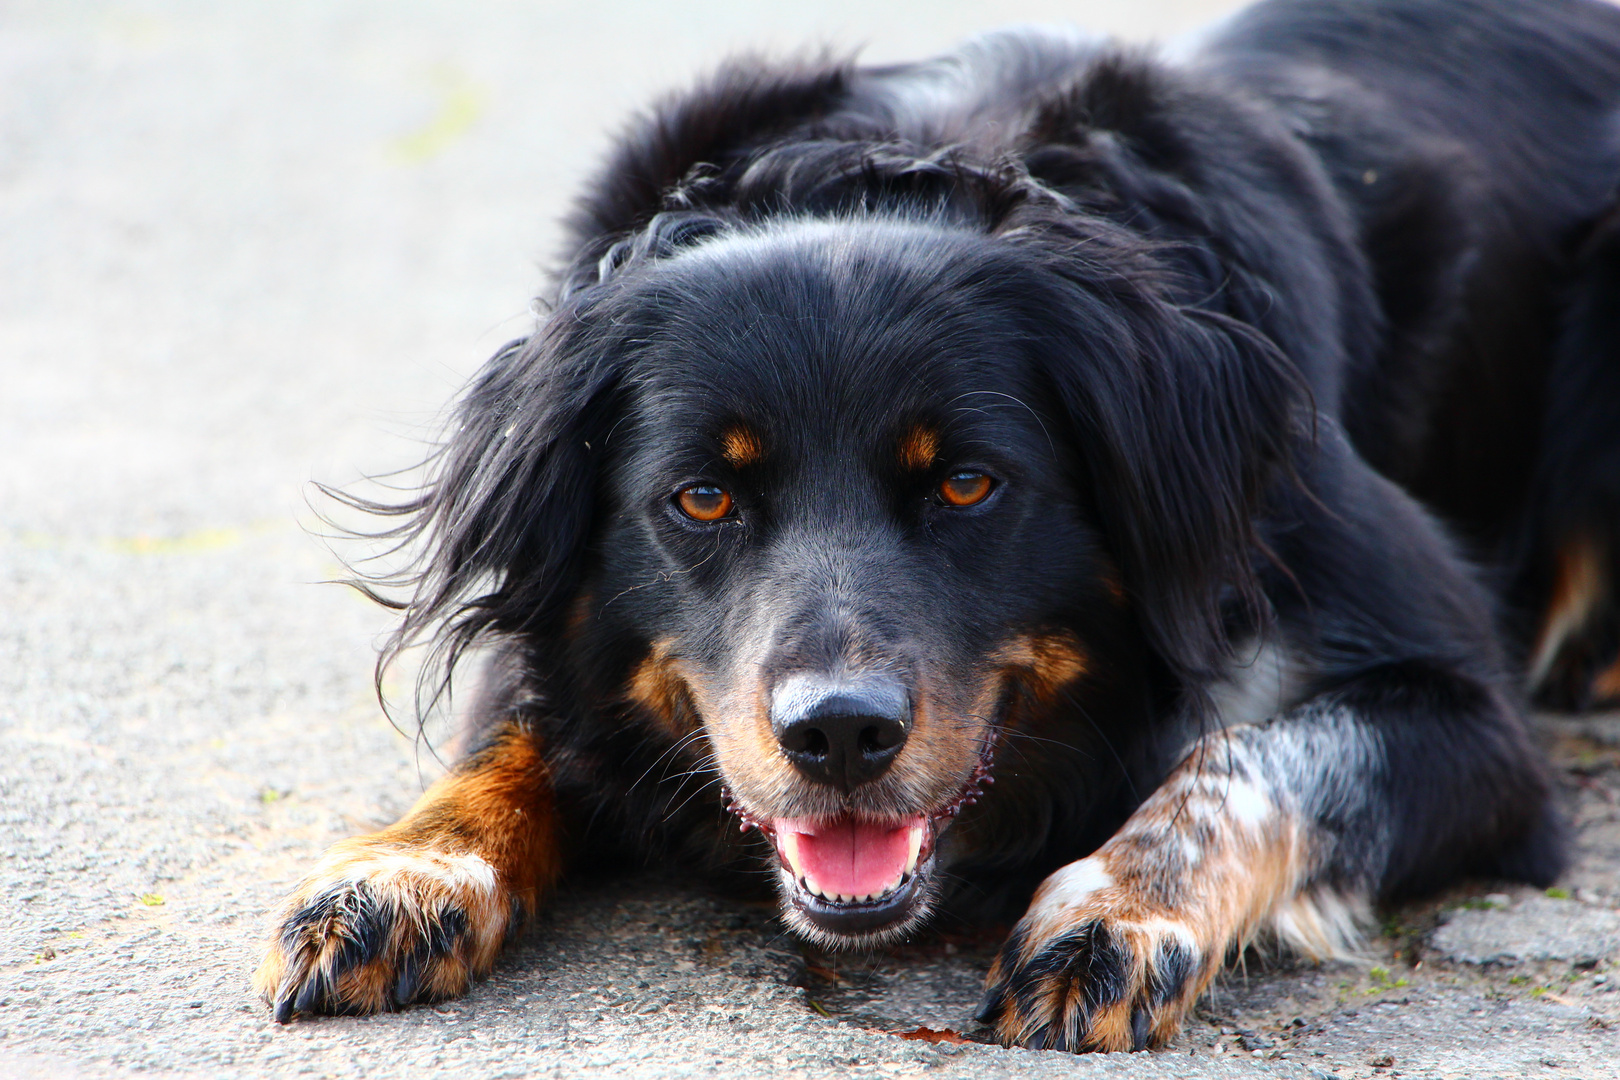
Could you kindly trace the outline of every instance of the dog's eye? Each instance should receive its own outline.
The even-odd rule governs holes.
[[[988,476],[982,473],[963,471],[952,475],[939,485],[938,492],[940,498],[947,506],[964,507],[975,505],[983,500],[991,493],[995,482]]]
[[[695,484],[684,488],[677,493],[676,502],[683,514],[699,522],[715,522],[727,517],[733,509],[734,501],[728,492],[717,486],[705,484]]]

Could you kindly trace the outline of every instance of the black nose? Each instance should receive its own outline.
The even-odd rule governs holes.
[[[898,755],[908,735],[910,716],[909,698],[900,682],[888,679],[833,684],[805,675],[787,679],[773,694],[772,725],[784,754],[805,776],[847,792],[882,775]]]

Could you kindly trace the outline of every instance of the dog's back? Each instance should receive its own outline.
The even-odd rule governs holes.
[[[1613,583],[1620,580],[1620,373],[1620,332],[1603,313],[1620,309],[1613,222],[1620,174],[1620,8],[1586,0],[1276,0],[1245,11],[1207,48],[1202,62],[1276,105],[1318,155],[1358,222],[1386,326],[1373,362],[1347,370],[1343,419],[1362,455],[1438,512],[1497,573],[1510,623],[1541,698],[1561,707],[1620,697],[1620,667],[1614,657],[1620,626]]]

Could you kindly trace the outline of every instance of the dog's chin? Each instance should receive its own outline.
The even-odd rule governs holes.
[[[882,821],[846,815],[828,819],[773,819],[766,827],[776,854],[784,918],[797,933],[819,946],[842,949],[874,947],[898,941],[925,923],[933,905],[937,839],[951,817],[919,815],[907,819]]]

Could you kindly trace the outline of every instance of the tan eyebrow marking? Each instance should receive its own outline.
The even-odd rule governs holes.
[[[917,424],[911,428],[900,442],[899,451],[899,459],[903,468],[918,471],[928,469],[935,463],[939,449],[939,438],[933,429],[923,424]]]
[[[757,463],[764,458],[764,450],[762,442],[752,430],[741,424],[734,424],[726,429],[721,436],[722,452],[728,463],[736,469]]]

